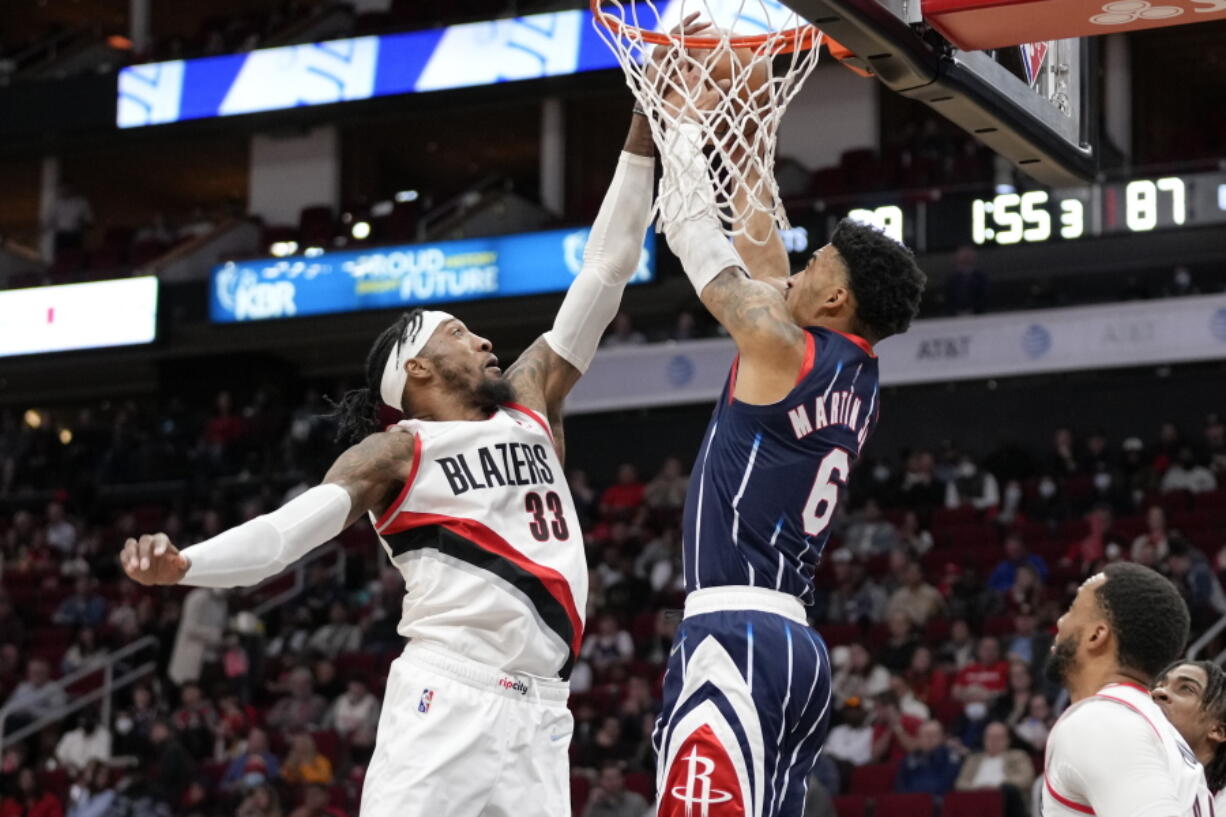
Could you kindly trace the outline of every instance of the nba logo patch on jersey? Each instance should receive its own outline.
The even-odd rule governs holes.
[[[428,688],[423,690],[419,701],[418,708],[419,713],[426,714],[429,712],[435,694],[433,690]]]

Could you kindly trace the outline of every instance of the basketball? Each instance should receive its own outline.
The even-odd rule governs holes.
[[[688,59],[680,64],[700,67],[705,75],[704,84],[710,87],[719,87],[726,82],[726,95],[731,98],[730,112],[716,123],[715,134],[722,136],[734,122],[740,123],[740,130],[747,136],[751,136],[758,126],[758,120],[770,98],[771,61],[756,55],[755,49],[748,47],[732,47],[726,44],[714,49],[690,49]],[[730,33],[717,30],[703,33],[707,37],[726,36]]]

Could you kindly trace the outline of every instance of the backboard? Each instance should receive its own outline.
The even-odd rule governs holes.
[[[873,75],[895,92],[922,102],[959,126],[1038,181],[1055,186],[1065,186],[1094,177],[1098,165],[1096,123],[1097,83],[1092,81],[1096,42],[1093,38],[1057,40],[985,51],[964,51],[945,39],[924,18],[919,0],[785,0],[792,7],[856,55],[843,63]]]

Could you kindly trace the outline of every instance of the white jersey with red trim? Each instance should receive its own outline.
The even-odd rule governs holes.
[[[1042,817],[1081,817],[1092,813],[1101,817],[1211,817],[1215,812],[1202,767],[1192,751],[1143,687],[1133,684],[1112,684],[1069,708],[1053,728],[1047,743]]]
[[[402,421],[400,425],[416,434],[413,469],[401,493],[375,524],[382,544],[405,578],[406,590],[399,632],[415,642],[434,644],[475,661],[503,670],[550,678],[567,677],[580,648],[587,597],[587,568],[579,520],[548,425],[534,412],[519,405],[505,405],[484,421]]]

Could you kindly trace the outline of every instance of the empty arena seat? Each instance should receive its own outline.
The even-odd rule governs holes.
[[[1004,801],[1002,793],[997,789],[972,791],[952,792],[944,797],[942,808],[942,817],[1002,817],[1004,810]]]
[[[930,794],[889,794],[875,797],[875,817],[933,817],[935,810],[935,800]]]
[[[891,791],[899,764],[895,763],[871,764],[855,767],[852,771],[849,794],[873,795]]]
[[[868,798],[862,795],[843,795],[831,798],[836,817],[867,817]]]

